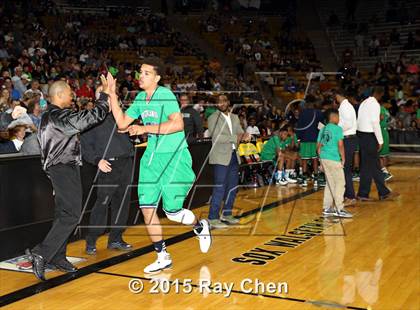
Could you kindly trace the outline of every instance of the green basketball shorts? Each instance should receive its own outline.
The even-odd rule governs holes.
[[[173,213],[182,209],[185,199],[195,180],[195,175],[192,169],[192,159],[188,148],[184,148],[176,152],[166,153],[156,153],[146,150],[140,162],[140,171],[138,193],[140,208],[147,207],[157,207],[161,198],[163,199],[163,210],[169,213]]]

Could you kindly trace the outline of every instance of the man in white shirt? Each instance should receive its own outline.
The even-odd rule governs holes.
[[[358,143],[356,132],[357,130],[357,123],[356,112],[353,106],[346,98],[343,90],[337,90],[335,95],[335,99],[339,106],[339,121],[338,125],[343,129],[344,140],[345,158],[344,170],[345,174],[345,191],[344,195],[345,199],[344,204],[349,205],[354,204],[356,196],[355,195],[352,178],[353,163],[353,159]]]
[[[379,160],[379,150],[382,148],[383,140],[380,124],[380,106],[378,102],[382,97],[384,93],[383,87],[378,86],[374,88],[373,96],[369,97],[362,102],[359,107],[357,124],[361,158],[360,169],[360,185],[358,195],[358,200],[365,201],[373,200],[369,198],[372,179],[374,180],[377,188],[380,200],[397,197],[399,193],[391,192],[385,185],[384,175],[381,170]]]

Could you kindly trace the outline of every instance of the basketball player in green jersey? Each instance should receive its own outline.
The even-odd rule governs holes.
[[[394,176],[387,170],[388,162],[388,158],[390,153],[389,142],[389,136],[388,127],[390,115],[389,111],[385,108],[384,103],[380,103],[380,125],[382,133],[383,139],[383,143],[382,147],[380,151],[380,159],[381,169],[384,175],[385,181],[391,180],[390,179]]]
[[[209,224],[206,219],[198,220],[191,210],[183,208],[184,201],[195,179],[195,175],[192,169],[192,161],[185,138],[183,119],[176,97],[168,88],[158,85],[163,67],[162,63],[156,58],[145,59],[141,67],[139,85],[144,91],[139,93],[125,114],[120,108],[115,90],[115,81],[111,75],[107,77],[110,89],[110,100],[113,114],[120,131],[124,132],[128,131],[130,135],[137,135],[148,134],[148,141],[146,150],[140,161],[140,172],[138,189],[139,205],[142,211],[147,230],[157,253],[157,260],[144,269],[144,273],[154,273],[172,266],[172,260],[166,249],[162,234],[162,230],[156,210],[162,197],[164,211],[169,220],[188,225],[193,225],[200,243],[200,248],[203,253],[207,252],[211,245],[211,237]],[[144,126],[129,125],[140,116]]]

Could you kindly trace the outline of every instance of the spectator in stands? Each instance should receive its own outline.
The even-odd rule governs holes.
[[[36,94],[36,95],[40,97],[40,99],[44,99],[44,95],[40,89],[40,85],[39,81],[34,79],[34,81],[33,79],[30,85],[32,86],[25,92],[25,94],[30,93]]]
[[[420,68],[419,66],[416,62],[414,58],[412,58],[411,57],[410,62],[407,66],[406,72],[410,73],[411,74],[418,74],[420,72]]]
[[[9,91],[11,98],[11,100],[20,100],[21,96],[22,97],[20,93],[15,89],[14,88],[12,81],[10,78],[5,78],[3,86]]]
[[[259,127],[259,129],[261,137],[270,137],[272,134],[273,129],[272,126],[272,121],[268,119],[264,119]]]
[[[14,71],[15,75],[12,78],[13,87],[18,91],[21,98],[27,89],[22,80],[23,72],[23,71],[22,67],[19,66],[14,69]],[[27,82],[27,80],[28,76],[26,75],[25,77]]]
[[[397,102],[398,102],[404,99],[404,93],[402,85],[398,85],[398,86],[395,92],[394,97]]]
[[[296,93],[298,90],[297,82],[296,80],[292,78],[288,78],[284,85],[284,90],[289,92],[292,93]]]
[[[248,127],[247,124],[246,114],[240,114],[238,115],[241,127],[245,132],[247,127]]]
[[[411,123],[411,118],[410,114],[406,112],[405,106],[404,104],[400,104],[398,113],[396,115],[397,122],[399,130],[400,129],[404,129],[409,127]]]
[[[0,112],[4,112],[10,108],[11,100],[11,98],[9,90],[8,90],[5,86],[1,88],[0,97]]]
[[[411,122],[411,124],[409,128],[407,129],[410,130],[420,130],[420,125],[418,123],[416,119],[413,119]]]
[[[89,77],[79,90],[76,91],[76,95],[79,97],[89,98],[90,99],[95,100],[95,92],[93,86],[94,86],[93,79],[90,77]]]
[[[380,43],[376,35],[373,35],[370,41],[369,40],[368,49],[369,56],[378,56],[379,52],[379,49]]]
[[[254,137],[260,136],[261,132],[260,134],[259,128],[256,125],[256,118],[254,117],[250,117],[248,123],[249,121],[249,124],[247,128],[246,127],[246,132]]]
[[[0,154],[15,153],[19,152],[21,149],[25,139],[25,134],[26,126],[24,125],[16,125],[16,126],[9,128],[8,133],[9,131],[9,140],[4,142],[0,142]]]
[[[358,32],[355,37],[354,39],[355,43],[355,54],[358,56],[362,56],[364,52],[364,35],[360,32]]]
[[[41,119],[41,108],[39,103],[35,101],[33,101],[28,104],[28,110],[27,112],[32,121],[36,128],[39,128]]]

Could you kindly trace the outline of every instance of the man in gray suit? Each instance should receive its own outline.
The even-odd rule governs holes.
[[[238,175],[240,158],[237,153],[239,141],[249,141],[251,137],[248,133],[244,133],[237,115],[230,113],[230,103],[226,95],[219,95],[217,102],[218,111],[214,112],[208,119],[208,127],[212,140],[212,148],[209,155],[209,163],[214,165],[214,184],[209,215],[209,221],[212,227],[217,228],[224,228],[228,226],[224,223],[233,224],[238,223],[238,220],[232,216],[232,208],[236,195],[239,176]],[[220,212],[222,201],[224,201],[224,206],[221,217]]]

